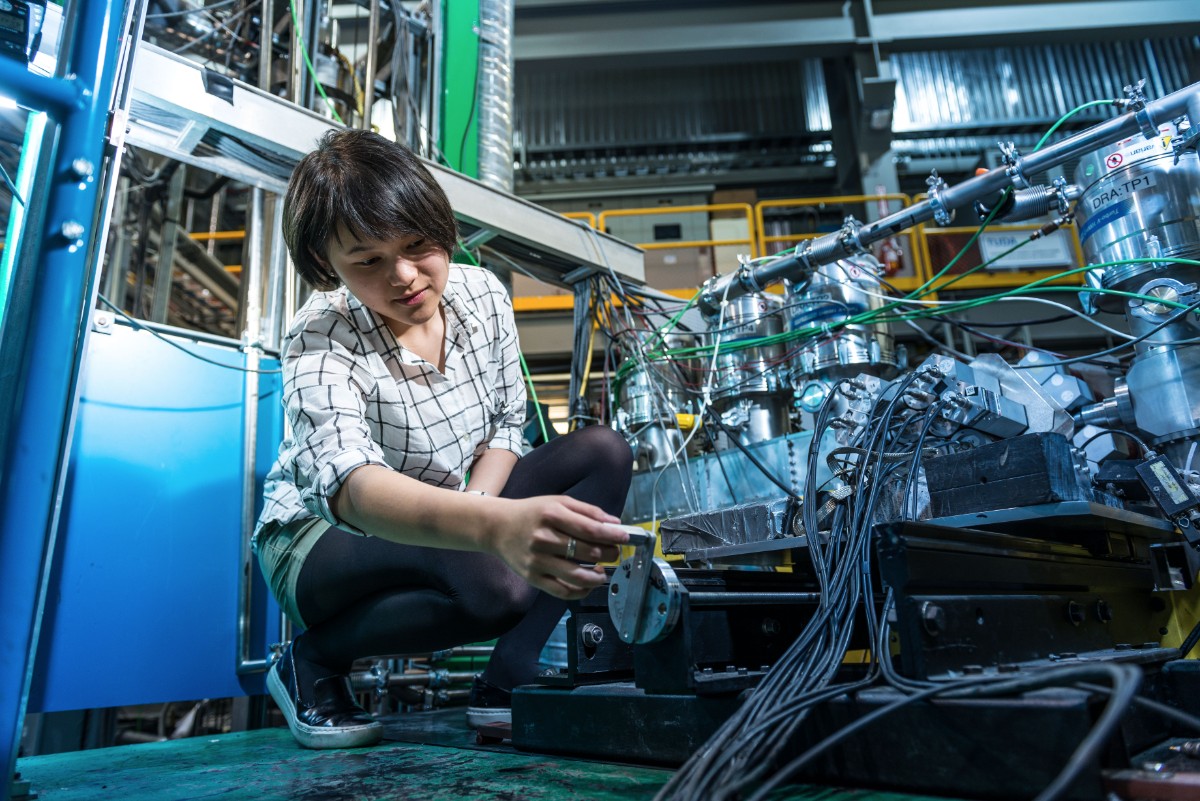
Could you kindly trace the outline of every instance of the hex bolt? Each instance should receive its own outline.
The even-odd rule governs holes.
[[[70,241],[77,241],[82,239],[86,230],[83,224],[74,220],[68,220],[61,223],[60,231],[64,238]]]
[[[593,623],[589,623],[584,625],[580,633],[580,637],[582,644],[586,647],[596,647],[601,643],[604,637],[604,631],[600,626]]]
[[[1084,607],[1076,601],[1069,601],[1067,608],[1067,614],[1068,618],[1073,625],[1078,626],[1082,624],[1086,618]]]
[[[778,620],[768,617],[763,619],[761,626],[762,633],[767,636],[773,636],[779,633],[781,626]]]
[[[932,636],[938,636],[945,628],[945,612],[939,605],[927,601],[922,604],[920,612],[922,624],[926,632]]]
[[[1107,623],[1113,621],[1113,609],[1105,600],[1101,599],[1096,602],[1096,612],[1098,619],[1102,622]]]
[[[94,165],[90,160],[81,157],[73,160],[71,164],[71,168],[75,175],[81,180],[85,180],[91,177],[94,173]]]

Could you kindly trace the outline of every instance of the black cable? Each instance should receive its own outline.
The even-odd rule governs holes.
[[[97,294],[98,300],[127,321],[137,330],[146,331],[167,344],[201,361],[223,368],[247,373],[268,374],[276,374],[281,373],[282,369],[265,370],[245,368],[220,362],[198,354],[163,336],[158,332],[142,324],[137,320],[126,313],[110,301],[102,294]]]
[[[785,493],[787,497],[797,502],[799,501],[795,493],[777,477],[766,466],[762,464],[747,446],[741,442],[733,431],[720,420],[720,415],[710,408],[705,411],[711,421],[716,425],[764,476]]]
[[[714,448],[714,453],[721,473],[726,484],[729,489],[731,498],[734,504],[740,504],[736,491],[730,479],[725,467],[720,450]]]
[[[479,79],[479,70],[478,66],[482,48],[482,31],[478,36],[476,58],[476,67],[469,112],[460,144],[460,149],[457,168],[459,172],[464,172],[465,147],[476,111],[476,107],[478,99]]]
[[[1162,322],[1140,335],[1113,347],[1084,356],[1062,359],[1055,361],[1024,365],[1012,365],[1012,369],[1028,369],[1036,367],[1056,366],[1088,361],[1118,352],[1145,340],[1164,328],[1200,308],[1200,300],[1173,314]],[[1180,344],[1189,340],[1173,343]]]
[[[989,686],[985,680],[975,679],[927,688],[897,700],[862,717],[816,744],[775,773],[770,780],[761,785],[746,801],[763,801],[765,796],[826,750],[840,743],[876,721],[908,705],[934,696],[967,697],[982,695],[1008,694],[1076,681],[1075,675],[1103,673],[1114,682],[1109,701],[1100,717],[1073,753],[1068,762],[1047,788],[1036,797],[1035,801],[1052,801],[1060,797],[1078,778],[1083,769],[1091,763],[1134,700],[1142,676],[1136,668],[1108,663],[1051,669],[1016,681],[997,681]]]
[[[1133,441],[1142,448],[1143,452],[1149,453],[1155,451],[1145,441],[1131,432],[1122,429],[1108,428],[1102,428],[1101,430],[1085,439],[1083,442],[1075,446],[1077,449],[1082,450],[1093,441],[1106,434],[1115,434],[1123,436]]]
[[[1180,658],[1186,658],[1200,640],[1200,621],[1198,621],[1191,630],[1180,646]]]
[[[1015,328],[1025,326],[1032,326],[1052,324],[1076,318],[1078,315],[1070,313],[1047,318],[1032,320],[1025,320],[1001,322],[989,322],[971,321],[971,326],[979,328]]]
[[[1154,712],[1175,722],[1191,728],[1195,732],[1200,733],[1200,718],[1165,704],[1138,695],[1133,701],[1134,704]],[[1113,689],[1084,682],[1080,682],[1077,686],[1081,688],[1097,692],[1110,693]]]

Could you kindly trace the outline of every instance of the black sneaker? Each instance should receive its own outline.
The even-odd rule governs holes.
[[[354,701],[347,675],[331,676],[316,680],[308,698],[302,698],[297,687],[293,653],[290,645],[269,671],[266,684],[271,695],[281,710],[295,739],[304,747],[316,749],[347,748],[374,745],[382,739],[383,725],[372,718]]]
[[[484,681],[480,675],[476,675],[470,692],[466,717],[469,726],[473,728],[499,723],[512,724],[511,691],[501,689]]]

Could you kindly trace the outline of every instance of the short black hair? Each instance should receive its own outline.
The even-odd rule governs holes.
[[[316,149],[303,157],[293,172],[284,198],[282,230],[284,239],[299,274],[313,287],[326,292],[340,286],[340,279],[317,260],[328,260],[328,244],[337,237],[339,223],[356,239],[388,240],[416,234],[430,239],[450,255],[456,251],[457,227],[447,196],[422,162],[406,147],[370,131],[345,129],[330,131],[321,138]]]

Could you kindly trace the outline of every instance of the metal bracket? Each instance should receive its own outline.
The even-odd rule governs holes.
[[[954,215],[952,211],[947,209],[941,197],[941,192],[947,185],[944,179],[940,177],[935,169],[926,180],[928,199],[934,214],[934,218],[938,225],[945,227],[950,225],[953,221]]]
[[[625,526],[633,554],[623,559],[611,578],[608,598],[610,619],[616,628],[622,641],[631,644],[646,644],[662,639],[672,631],[679,617],[683,595],[687,592],[666,560],[654,558],[657,536],[652,532],[634,526]]]

